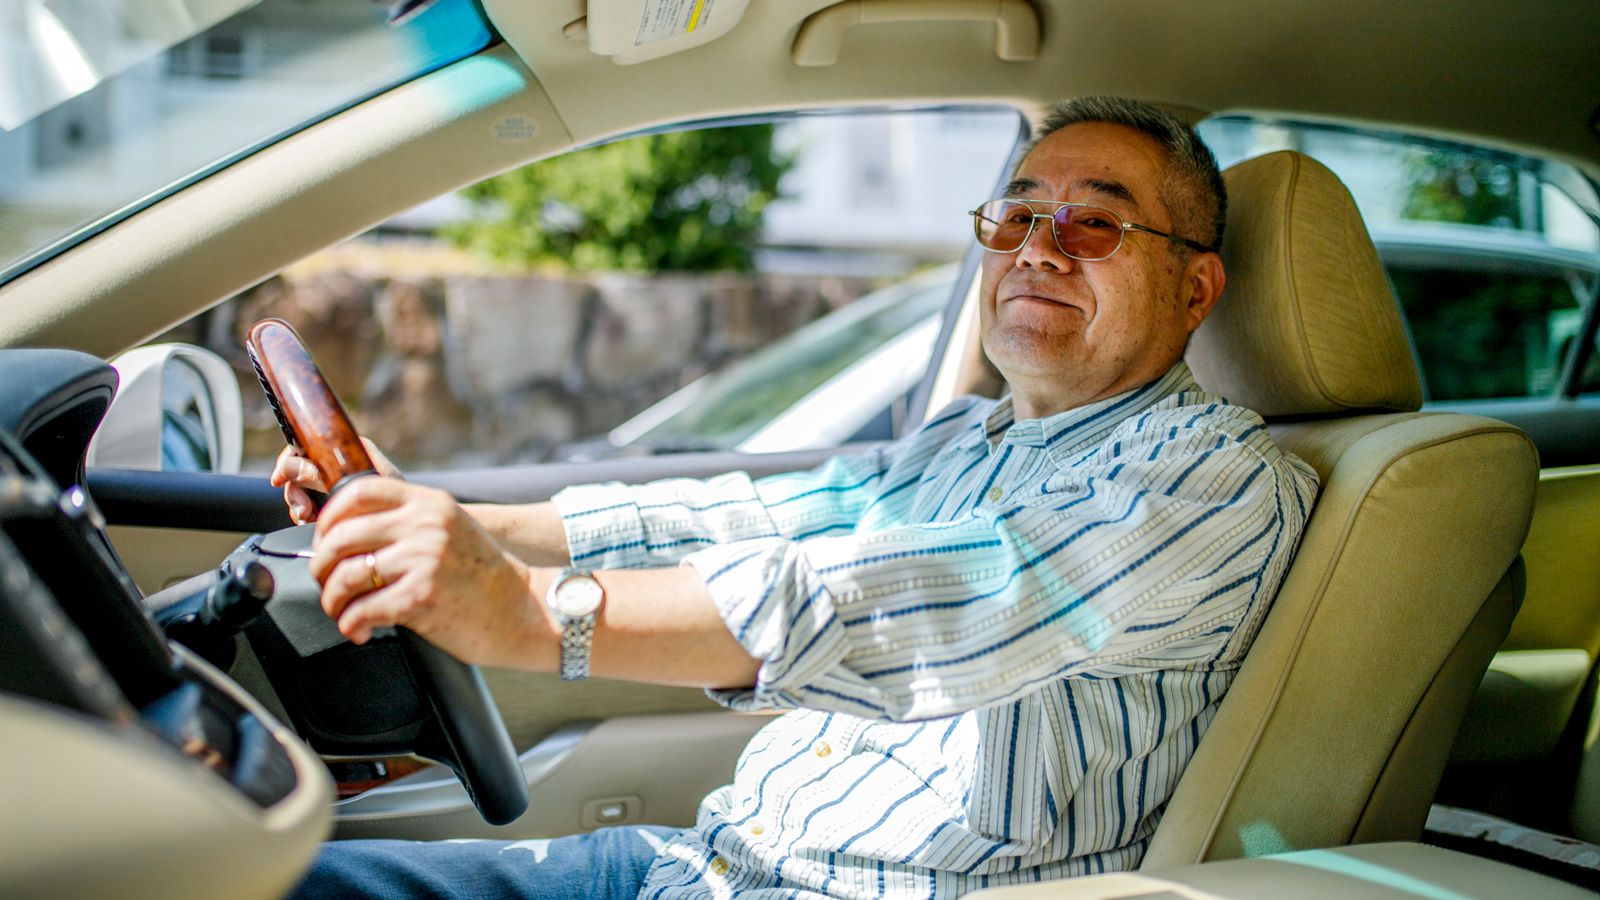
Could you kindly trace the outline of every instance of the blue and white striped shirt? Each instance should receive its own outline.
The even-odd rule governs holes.
[[[557,497],[576,565],[595,569],[689,564],[702,574],[732,634],[762,664],[753,689],[711,693],[732,708],[794,708],[757,733],[741,757],[732,783],[705,798],[695,826],[663,846],[641,898],[752,896],[951,897],[986,886],[1132,868],[1266,612],[1297,542],[1318,487],[1314,471],[1274,445],[1258,415],[1200,390],[1183,363],[1137,390],[1046,418],[1014,422],[1010,401],[958,400],[909,437],[863,455],[836,458],[814,470],[753,480],[741,472],[706,480],[672,479],[634,487],[610,484],[570,488]]]

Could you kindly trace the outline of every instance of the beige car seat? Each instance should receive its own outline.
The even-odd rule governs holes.
[[[1600,737],[1594,732],[1594,674],[1600,655],[1600,555],[1591,549],[1600,546],[1600,464],[1542,471],[1530,530],[1521,552],[1527,567],[1527,597],[1465,714],[1438,797],[1439,802],[1481,811],[1592,842],[1600,842]]]
[[[1354,202],[1332,172],[1304,155],[1283,151],[1241,163],[1226,172],[1230,204],[1224,249],[1229,282],[1221,304],[1193,338],[1187,358],[1200,384],[1265,415],[1278,442],[1311,464],[1322,478],[1321,494],[1275,605],[1167,809],[1143,865],[1152,868],[1358,842],[1416,839],[1420,832],[1457,726],[1489,660],[1506,634],[1523,586],[1518,552],[1528,528],[1538,471],[1537,452],[1529,439],[1510,425],[1475,416],[1420,413],[1420,383],[1396,302]]]

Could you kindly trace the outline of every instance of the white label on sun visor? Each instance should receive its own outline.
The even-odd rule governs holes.
[[[690,34],[706,25],[711,15],[716,0],[645,0],[639,28],[634,44],[639,46],[682,35]]]

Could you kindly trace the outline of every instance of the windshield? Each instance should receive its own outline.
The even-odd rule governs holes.
[[[391,8],[366,0],[22,0],[0,6],[0,283],[189,182],[328,115],[405,80],[481,49],[491,36],[472,0],[437,0]]]
[[[618,445],[637,444],[657,450],[686,450],[734,447],[817,388],[875,350],[924,321],[938,317],[949,299],[955,272],[947,266],[928,275],[875,292],[803,328],[745,360],[687,386],[611,432],[611,441]]]

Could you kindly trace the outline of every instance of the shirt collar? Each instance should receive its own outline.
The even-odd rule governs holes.
[[[1175,394],[1199,390],[1186,363],[1180,360],[1160,378],[1127,392],[1043,418],[1016,420],[1012,400],[1009,394],[998,402],[984,419],[975,423],[969,441],[974,447],[987,443],[992,449],[1004,444],[1009,444],[1048,449],[1054,455],[1067,454],[1099,442],[1126,419]]]

